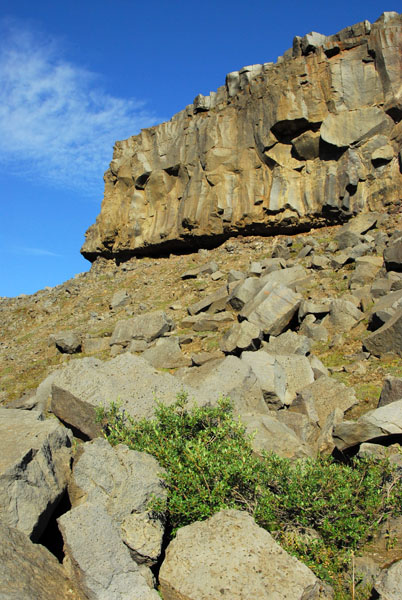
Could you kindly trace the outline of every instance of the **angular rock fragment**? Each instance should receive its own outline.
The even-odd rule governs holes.
[[[370,352],[376,356],[381,356],[389,352],[392,352],[402,357],[402,309],[398,309],[393,316],[388,319],[381,327],[363,340],[364,347]]]
[[[248,315],[247,320],[261,329],[265,335],[280,335],[289,324],[299,307],[302,297],[301,295],[284,286],[279,285],[275,287],[270,291],[264,291],[265,297],[262,297],[261,301],[253,311]]]
[[[261,343],[262,333],[259,327],[247,321],[243,321],[240,323],[235,323],[224,335],[220,341],[220,349],[226,354],[238,354],[246,350],[254,350],[258,349]]]
[[[171,337],[158,339],[152,347],[144,351],[141,356],[151,364],[154,368],[159,369],[164,368],[169,369],[192,365],[191,364],[191,359],[182,352],[178,338],[173,336]]]

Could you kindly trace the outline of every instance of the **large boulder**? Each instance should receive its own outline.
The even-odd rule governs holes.
[[[34,541],[38,541],[59,501],[66,489],[70,473],[72,434],[55,419],[39,420],[38,413],[12,409],[0,408],[0,521],[23,532]]]
[[[364,347],[375,356],[381,356],[389,352],[391,352],[402,356],[402,309],[399,308],[392,317],[391,317],[378,329],[363,340]]]
[[[377,593],[378,600],[400,600],[402,585],[402,560],[399,560],[386,569],[385,568],[375,583],[374,588]]]
[[[52,373],[42,384],[40,395],[45,396],[48,392],[51,397],[50,407],[53,413],[64,422],[75,428],[89,438],[97,437],[100,433],[100,426],[96,422],[96,411],[99,406],[109,406],[111,402],[119,402],[122,409],[136,419],[153,417],[156,399],[171,405],[182,391],[188,392],[190,400],[195,397],[195,391],[169,374],[157,371],[144,359],[126,352],[108,361],[103,361],[93,358],[86,358],[70,362],[67,366]]]
[[[1,584],[0,593],[0,600],[84,600],[88,598],[76,583],[69,578],[66,571],[53,555],[44,547],[39,544],[35,544],[23,533],[0,520],[0,580]]]
[[[169,545],[159,575],[162,596],[168,600],[215,600],[221,597],[227,597],[236,600],[248,600],[252,599],[267,600],[300,600],[307,597],[312,600],[328,597],[323,593],[319,580],[305,565],[289,555],[277,544],[269,533],[256,525],[252,517],[247,513],[234,510],[224,510],[205,521],[194,523],[179,530],[176,537]]]

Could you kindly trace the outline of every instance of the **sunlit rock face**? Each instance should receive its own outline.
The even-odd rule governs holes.
[[[291,49],[274,64],[252,65],[227,75],[226,84],[208,96],[198,95],[192,103],[169,121],[143,131],[138,135],[116,143],[112,162],[105,176],[105,193],[100,215],[87,232],[82,254],[91,261],[101,256],[123,260],[133,255],[171,251],[212,243],[238,233],[271,234],[301,230],[344,220],[361,211],[377,210],[400,199],[402,160],[402,15],[388,11],[373,24],[364,21],[328,37],[315,33],[295,38]]]

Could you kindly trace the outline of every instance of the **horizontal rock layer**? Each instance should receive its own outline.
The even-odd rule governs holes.
[[[113,161],[105,175],[105,194],[100,215],[87,232],[82,254],[91,261],[101,256],[123,260],[133,255],[154,253],[217,243],[226,237],[241,233],[274,234],[285,231],[296,231],[344,220],[356,213],[376,209],[399,199],[402,180],[401,172],[402,108],[401,82],[402,64],[402,14],[386,13],[373,24],[365,21],[329,37],[314,33],[295,39],[292,48],[274,64],[253,65],[227,75],[226,84],[206,97],[201,95],[169,121],[148,129],[115,145]]]

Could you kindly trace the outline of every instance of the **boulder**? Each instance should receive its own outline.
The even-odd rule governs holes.
[[[397,309],[392,317],[388,318],[384,324],[370,335],[363,340],[363,347],[376,356],[381,356],[389,352],[392,352],[402,357],[402,308]]]
[[[227,286],[222,286],[217,290],[189,307],[187,310],[190,315],[195,315],[205,310],[209,309],[213,312],[219,312],[219,310],[223,310],[229,300],[229,296]],[[212,310],[212,305],[216,305],[216,309]]]
[[[201,313],[193,316],[189,316],[183,319],[181,323],[182,327],[188,327],[196,331],[217,331],[220,325],[229,323],[234,321],[234,315],[228,311],[223,311],[216,314]]]
[[[402,272],[402,239],[398,239],[398,240],[392,243],[385,249],[383,254],[384,260],[384,264],[387,271]]]
[[[38,541],[66,489],[70,473],[72,434],[55,419],[40,420],[40,413],[12,409],[0,408],[0,521],[23,532],[34,541]]]
[[[156,563],[160,555],[164,528],[163,518],[149,514],[148,505],[152,498],[164,500],[166,496],[166,489],[162,481],[163,471],[154,457],[142,452],[130,450],[124,444],[113,447],[104,439],[99,438],[83,445],[78,459],[75,463],[69,488],[69,495],[73,508],[85,502],[91,502],[95,507],[104,508],[116,526],[120,537],[129,549],[136,562],[150,566]]]
[[[402,399],[378,408],[363,415],[359,420],[360,423],[366,423],[380,429],[383,435],[398,434],[402,434]]]
[[[277,408],[281,408],[285,404],[286,394],[287,376],[286,372],[281,365],[277,362],[276,357],[269,354],[263,350],[254,352],[248,351],[243,352],[240,359],[245,362],[251,368],[257,379],[267,405]]]
[[[379,407],[385,406],[392,403],[396,401],[402,400],[402,378],[399,378],[388,375],[384,380],[379,401],[378,406]]]
[[[253,311],[248,315],[247,320],[261,329],[265,335],[278,335],[283,332],[290,322],[297,311],[302,299],[301,295],[294,292],[290,289],[280,284],[269,291],[265,291],[261,301]]]
[[[378,600],[398,600],[400,599],[402,584],[402,560],[398,560],[389,567],[383,570],[381,574],[375,583],[374,588],[377,593]]]
[[[316,412],[319,426],[323,428],[329,415],[337,408],[345,412],[357,404],[357,400],[353,388],[348,388],[342,383],[330,377],[323,375],[300,391],[296,400],[292,406],[292,410],[305,412],[303,406],[307,403],[312,403]]]
[[[170,369],[185,366],[190,366],[192,363],[191,359],[182,353],[179,342],[178,337],[169,337],[167,338],[159,338],[152,347],[144,351],[141,356],[157,369],[165,368]]]
[[[190,400],[194,399],[195,391],[169,374],[158,372],[143,358],[129,353],[125,353],[107,361],[91,358],[86,358],[70,362],[66,367],[58,370],[49,376],[42,386],[43,392],[50,383],[51,410],[60,419],[90,438],[100,436],[100,426],[96,421],[96,409],[100,406],[109,406],[111,402],[119,402],[122,408],[135,419],[148,418],[154,416],[155,398],[167,404],[174,403],[179,393],[188,392]]]
[[[142,340],[146,342],[150,342],[170,331],[174,328],[174,323],[162,310],[140,315],[131,319],[119,321],[116,325],[111,338],[110,345],[117,345],[125,347],[133,340]]]
[[[215,600],[220,597],[227,596],[234,600],[266,599],[289,600],[299,600],[304,597],[314,600],[324,596],[320,596],[321,586],[319,581],[309,569],[295,558],[287,554],[274,540],[268,532],[258,527],[251,516],[244,512],[233,510],[224,510],[203,522],[196,522],[179,530],[176,537],[169,545],[159,575],[162,597],[171,600]]]
[[[33,543],[25,534],[0,520],[0,579],[1,585],[0,596],[1,600],[56,600],[88,600],[86,594],[79,588],[78,584],[69,578],[66,571],[53,555],[42,545]]]
[[[388,130],[390,126],[389,119],[382,110],[376,107],[366,107],[353,110],[342,111],[337,114],[330,113],[324,120],[320,130],[321,138],[326,142],[340,148],[347,147],[369,138],[378,133],[381,133]]]
[[[314,374],[309,361],[307,357],[295,354],[296,355],[275,355],[275,360],[283,370],[285,372],[286,380],[285,405],[291,405],[300,391],[314,382]]]
[[[75,332],[69,331],[61,331],[51,336],[51,340],[52,340],[56,347],[61,353],[72,354],[76,353],[81,351],[81,338]]]
[[[118,528],[104,507],[88,501],[74,508],[60,517],[58,521],[59,528],[63,536],[65,557],[64,564],[67,570],[78,582],[88,597],[94,600],[115,600],[119,598],[139,597],[143,600],[160,600],[159,594],[150,587],[142,572],[141,567],[132,559],[129,549],[123,542],[120,537]]]
[[[234,407],[234,412],[239,415],[252,413],[267,414],[269,410],[264,400],[263,394],[257,378],[251,367],[238,357],[230,355],[220,361],[204,365],[205,370],[202,368],[189,370],[183,377],[184,382],[196,390],[196,395],[203,398],[214,406],[220,397],[228,397],[232,400]]]
[[[263,347],[265,351],[271,354],[291,355],[292,354],[305,355],[309,354],[311,347],[311,341],[305,336],[292,331],[286,331],[286,332],[276,337],[271,335],[268,342]]]
[[[246,303],[250,301],[257,294],[261,287],[261,281],[254,277],[247,277],[247,278],[240,281],[240,282],[234,289],[230,295],[229,300],[230,304],[235,310],[240,311]]]
[[[274,453],[282,457],[291,459],[302,458],[313,455],[313,450],[299,439],[294,430],[289,427],[274,416],[268,415],[242,415],[242,421],[246,427],[247,433],[252,435],[252,447],[254,452],[258,455],[262,455],[263,452]]]
[[[358,320],[364,316],[362,312],[350,301],[342,299],[336,299],[331,302],[329,315],[323,323],[325,325],[328,319],[328,323],[339,331],[347,331],[356,324]]]
[[[261,343],[262,333],[259,327],[247,321],[243,321],[240,323],[235,323],[224,335],[221,339],[219,345],[222,351],[227,354],[238,354],[246,350],[254,350],[258,349]]]
[[[111,300],[109,305],[112,310],[115,310],[123,307],[129,304],[130,302],[130,297],[127,291],[128,290],[118,290],[118,291],[114,293]]]
[[[181,279],[185,279],[196,278],[200,275],[212,274],[218,271],[218,265],[213,261],[208,263],[188,270],[181,275]]]

